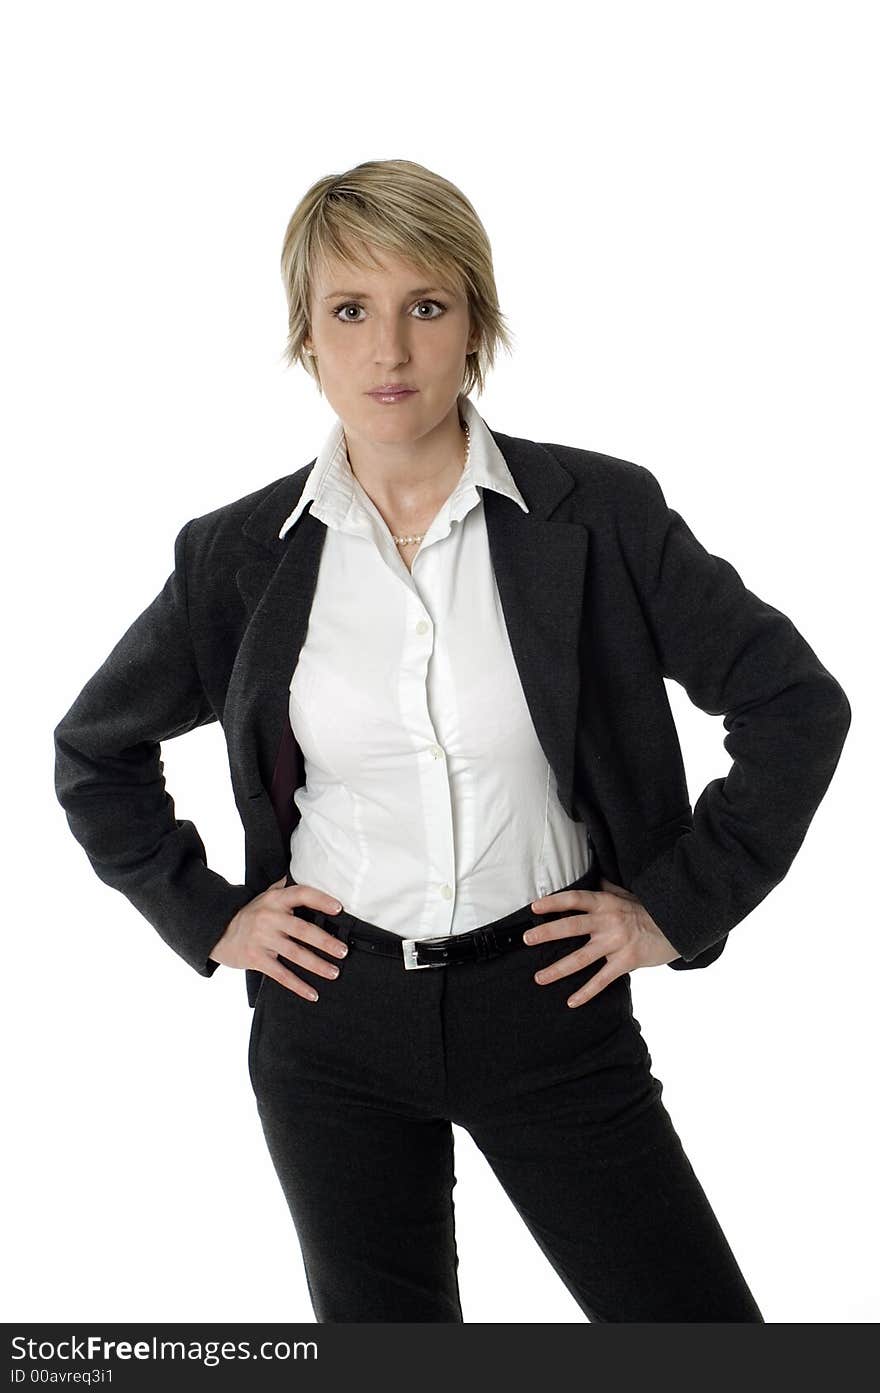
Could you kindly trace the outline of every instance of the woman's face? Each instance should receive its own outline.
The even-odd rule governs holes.
[[[386,253],[371,248],[382,269],[364,269],[339,259],[315,269],[310,310],[310,334],[304,346],[314,348],[323,392],[348,431],[380,444],[413,442],[435,428],[452,411],[461,389],[467,352],[476,347],[477,335],[471,332],[467,294]],[[393,405],[383,404],[368,393],[393,382],[417,389]]]

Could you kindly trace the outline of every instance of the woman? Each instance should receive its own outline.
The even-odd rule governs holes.
[[[846,695],[788,619],[746,589],[732,566],[703,548],[644,467],[586,450],[492,432],[469,399],[507,336],[498,306],[489,242],[471,203],[448,181],[410,161],[379,161],[318,181],[288,224],[281,261],[289,307],[289,360],[304,362],[338,417],[311,464],[181,528],[166,586],[126,633],[56,728],[58,797],[98,876],[124,893],[197,973],[244,968],[253,1017],[248,1064],[264,1133],[293,1219],[317,1321],[461,1321],[454,1228],[452,1122],[469,1130],[554,1268],[591,1321],[763,1321],[762,1316],[666,1111],[631,1001],[631,971],[645,967],[703,968],[721,956],[729,933],[787,872],[835,769],[851,718]],[[233,886],[209,868],[196,826],[175,819],[159,759],[161,739],[221,720],[246,844],[245,883]],[[724,715],[732,767],[691,806],[663,677],[675,677],[703,710]]]

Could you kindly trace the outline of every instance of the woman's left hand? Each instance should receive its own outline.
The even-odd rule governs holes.
[[[569,1006],[577,1007],[591,999],[617,978],[637,968],[666,964],[680,956],[634,894],[602,877],[600,881],[601,890],[573,890],[557,892],[534,901],[531,906],[537,914],[572,909],[572,917],[560,918],[530,929],[523,936],[527,945],[590,934],[590,941],[537,973],[535,980],[542,985],[573,973],[604,957],[608,962],[566,1001]]]

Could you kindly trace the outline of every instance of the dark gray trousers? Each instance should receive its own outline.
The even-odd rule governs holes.
[[[626,974],[579,1008],[566,1007],[566,998],[601,967],[606,959],[545,987],[533,982],[534,971],[586,942],[580,938],[515,949],[483,961],[406,971],[403,962],[352,946],[334,982],[292,962],[288,964],[320,993],[318,1002],[305,1001],[272,979],[264,978],[252,1020],[248,1065],[264,1134],[295,1226],[316,1320],[323,1322],[462,1322],[455,1236],[453,1122],[470,1133],[550,1263],[591,1322],[764,1322],[667,1112],[631,1000],[630,977]],[[398,936],[353,918],[301,908],[296,912],[347,939],[352,926],[395,943]],[[520,909],[522,928],[548,919]]]

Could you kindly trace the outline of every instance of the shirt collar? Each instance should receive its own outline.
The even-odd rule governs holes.
[[[297,504],[280,529],[279,539],[283,538],[294,525],[307,506],[311,505],[312,514],[330,526],[341,528],[352,508],[363,496],[363,491],[352,473],[347,454],[342,421],[337,417],[310,471]],[[458,512],[457,503],[470,496],[469,506],[480,499],[475,494],[475,487],[490,488],[516,502],[524,512],[530,511],[515,483],[506,461],[486,423],[468,397],[461,394],[458,400],[460,414],[468,426],[470,437],[469,461],[451,497],[453,516]]]

